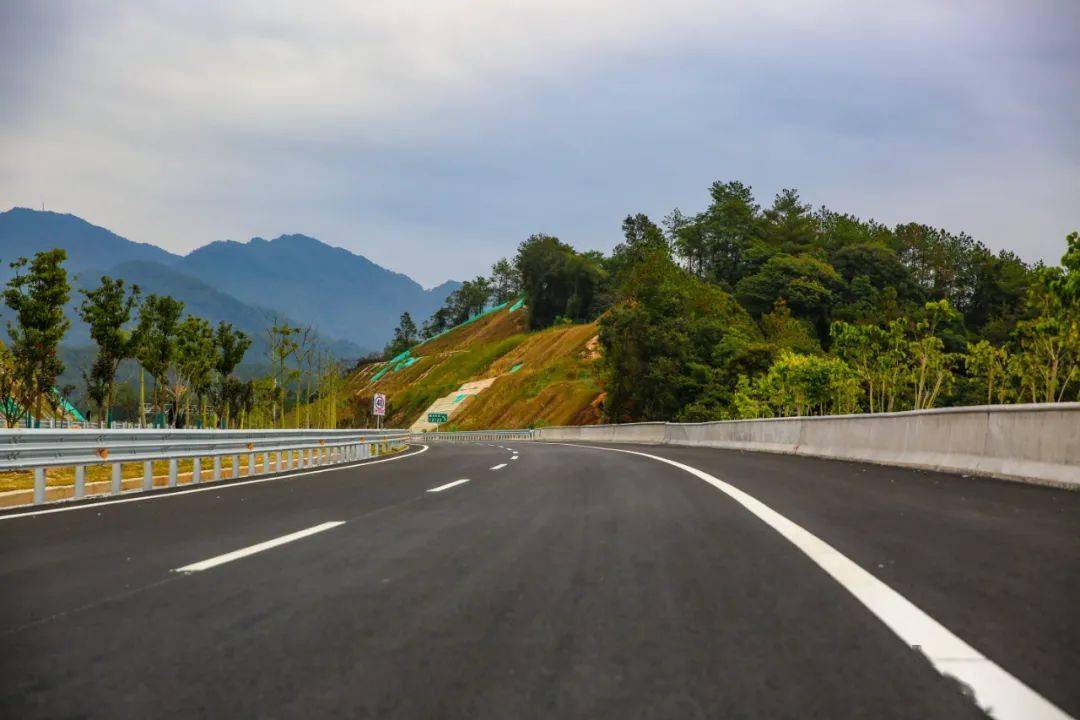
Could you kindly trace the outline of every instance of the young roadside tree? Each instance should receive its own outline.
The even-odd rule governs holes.
[[[155,410],[161,414],[165,409],[165,393],[169,386],[170,374],[176,361],[178,340],[177,335],[184,306],[182,302],[171,297],[152,294],[145,297],[140,307],[139,320],[136,330],[137,340],[136,359],[154,381],[152,396],[152,403]],[[174,417],[179,408],[174,406],[173,411]]]
[[[214,332],[215,356],[214,370],[217,374],[217,384],[215,392],[217,399],[216,410],[221,426],[226,428],[231,420],[232,400],[234,393],[226,391],[226,386],[236,368],[242,361],[252,341],[244,332],[236,329],[229,323],[220,320]]]
[[[196,316],[188,315],[177,329],[176,361],[170,385],[170,392],[177,410],[174,414],[174,426],[178,427],[189,422],[190,413],[189,406],[193,398],[200,407],[203,421],[205,422],[205,397],[211,385],[216,359],[214,331],[207,320]]]
[[[65,268],[66,252],[61,248],[37,253],[32,261],[22,257],[10,264],[17,272],[10,280],[3,294],[5,303],[16,314],[16,323],[7,323],[16,370],[17,383],[15,400],[26,410],[32,409],[33,417],[40,422],[45,402],[53,407],[58,397],[54,390],[56,379],[65,369],[58,355],[58,345],[71,324],[64,314],[64,306],[70,298],[70,286]]]
[[[99,357],[94,360],[89,370],[83,370],[81,374],[85,385],[87,397],[92,406],[96,407],[99,419],[105,420],[108,414],[107,409],[107,404],[109,369],[107,364]]]
[[[0,342],[0,415],[7,427],[17,427],[26,415],[26,409],[17,401],[18,391],[18,374],[14,355],[9,347]]]
[[[1043,268],[1037,271],[1029,289],[1027,302],[1030,318],[1018,323],[1015,331],[1017,350],[1014,354],[1014,369],[1030,402],[1059,402],[1065,399],[1069,390],[1080,377],[1080,304],[1073,293],[1078,269],[1066,264],[1066,268]],[[1065,254],[1065,262],[1080,262],[1080,252],[1070,248],[1076,255]],[[1070,242],[1074,246],[1080,244],[1073,235]]]
[[[271,326],[266,329],[266,335],[268,350],[268,357],[272,370],[272,375],[275,383],[271,408],[271,419],[274,426],[285,427],[285,405],[288,385],[293,382],[298,374],[296,370],[289,367],[289,362],[293,360],[300,347],[301,328],[292,326],[282,319],[274,317]]]
[[[101,418],[110,427],[116,371],[121,361],[134,356],[138,339],[136,334],[124,328],[132,318],[132,311],[140,298],[140,290],[137,285],[126,288],[123,280],[102,276],[100,285],[92,290],[79,290],[85,296],[79,307],[80,317],[89,327],[91,337],[97,345],[98,352],[89,375],[84,374],[88,395],[97,402],[101,411]]]
[[[967,353],[964,357],[964,363],[969,376],[985,389],[985,404],[1004,403],[1008,396],[1009,388],[1008,381],[1009,353],[1005,348],[997,347],[985,339],[973,344],[969,343],[967,347]]]

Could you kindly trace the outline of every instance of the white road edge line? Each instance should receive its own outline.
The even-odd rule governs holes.
[[[236,482],[210,481],[193,488],[172,492],[158,493],[126,498],[122,497],[112,500],[104,499],[97,502],[5,515],[0,515],[0,521],[55,513],[81,510],[96,509],[112,505],[171,498],[198,492],[219,491],[248,485],[287,479],[357,467],[364,467],[413,457],[427,451],[430,447],[422,444],[418,451],[383,459],[344,465],[338,465],[282,475]]]
[[[426,492],[432,493],[437,492],[441,492],[450,488],[466,483],[470,481],[467,477],[463,479],[457,480],[435,488],[428,489]]]
[[[345,521],[331,521],[254,545],[175,569],[173,572],[180,573],[189,573],[202,571],[258,553],[285,544],[343,525]]]
[[[577,447],[606,450],[642,456],[682,469],[719,489],[782,535],[852,594],[909,646],[920,650],[942,675],[960,680],[972,689],[977,704],[992,717],[1001,720],[1073,720],[1069,715],[965,642],[886,584],[819,538],[750,495],[697,468],[659,456],[631,450],[566,443],[552,443]]]
[[[507,464],[505,463],[501,463],[490,468],[490,470],[498,470],[503,468],[507,466]]]

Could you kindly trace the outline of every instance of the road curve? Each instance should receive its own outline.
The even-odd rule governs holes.
[[[126,503],[98,503],[70,511],[0,518],[0,715],[7,717],[141,717],[616,718],[814,717],[941,718],[985,717],[978,704],[782,535],[723,492],[679,468],[638,455],[595,448],[518,442],[508,444],[438,445],[405,459]],[[844,554],[1063,711],[1079,716],[1077,620],[1080,493],[848,463],[701,449],[619,446],[675,460],[712,474],[756,498]]]

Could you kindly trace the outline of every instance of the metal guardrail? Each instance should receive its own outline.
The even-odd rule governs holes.
[[[516,430],[495,430],[473,431],[442,432],[436,431],[413,434],[413,438],[419,440],[472,442],[481,441],[496,441],[529,440],[534,439],[534,432],[529,429],[518,429]]]
[[[34,504],[42,504],[46,498],[46,469],[60,467],[74,467],[74,499],[85,497],[85,471],[87,466],[109,464],[112,468],[110,493],[116,495],[122,492],[122,464],[143,462],[143,490],[153,490],[153,461],[168,460],[168,488],[178,485],[178,460],[193,459],[192,483],[202,481],[202,458],[212,460],[212,480],[222,478],[221,457],[232,456],[232,477],[239,477],[239,456],[248,455],[248,475],[256,474],[259,466],[263,473],[363,460],[405,445],[411,435],[405,430],[367,429],[329,430],[86,430],[11,429],[0,431],[0,472],[32,469],[34,473]],[[256,463],[257,455],[262,455],[262,464]]]

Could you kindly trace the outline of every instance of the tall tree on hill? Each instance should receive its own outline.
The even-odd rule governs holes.
[[[399,325],[395,328],[393,337],[391,341],[387,346],[384,354],[388,357],[394,357],[408,349],[417,343],[419,338],[419,332],[412,318],[410,313],[407,311],[400,316]]]
[[[598,265],[595,256],[588,254],[578,254],[572,247],[549,235],[537,234],[520,243],[515,261],[528,302],[530,327],[537,330],[547,327],[560,319],[579,321],[593,317],[596,310],[595,301],[603,279],[603,271]]]
[[[4,292],[5,304],[16,313],[16,323],[7,323],[18,380],[16,400],[25,409],[33,408],[33,417],[41,420],[44,402],[54,406],[57,396],[55,390],[56,379],[63,371],[64,367],[57,353],[59,344],[70,325],[63,308],[70,298],[70,286],[65,268],[66,252],[61,248],[37,253],[32,261],[22,257],[10,264],[17,272],[10,280]]]
[[[764,212],[762,226],[766,241],[783,252],[795,254],[804,251],[819,243],[818,221],[809,205],[803,204],[797,191],[790,188],[786,188],[776,195],[773,205]]]
[[[100,285],[92,290],[80,289],[84,297],[78,309],[80,317],[89,327],[91,337],[97,345],[98,351],[90,373],[86,377],[90,397],[97,396],[103,420],[110,426],[116,373],[121,361],[134,356],[137,342],[137,335],[124,327],[131,321],[133,309],[139,301],[140,290],[137,285],[126,288],[123,280],[102,276]]]
[[[521,276],[507,258],[502,258],[492,265],[490,283],[493,293],[493,303],[500,304],[509,301],[518,295],[521,290]]]
[[[165,412],[165,394],[169,388],[170,374],[177,359],[178,332],[184,307],[183,303],[169,296],[161,296],[151,294],[145,297],[140,307],[138,324],[136,329],[137,341],[136,359],[154,381],[152,403],[155,410],[160,413]],[[179,410],[174,404],[173,415]]]

